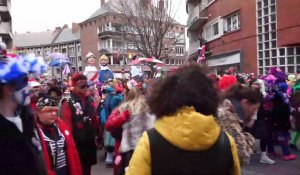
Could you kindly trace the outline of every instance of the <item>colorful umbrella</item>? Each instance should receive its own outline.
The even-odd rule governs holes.
[[[28,83],[30,87],[36,87],[41,85],[37,80],[33,78],[29,78]]]
[[[148,63],[161,64],[165,64],[163,62],[159,60],[154,58],[154,57],[150,58],[137,58],[130,63],[134,65],[140,63]]]
[[[49,64],[49,66],[54,67],[62,67],[66,65],[67,64],[71,64],[70,60],[69,59],[65,54],[59,53],[52,53],[48,56],[51,58],[52,58],[52,60]]]

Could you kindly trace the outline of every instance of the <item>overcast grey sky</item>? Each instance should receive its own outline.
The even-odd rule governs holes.
[[[71,26],[72,22],[81,22],[85,20],[95,12],[100,6],[100,0],[12,0],[11,4],[13,32],[22,33],[29,32],[27,31],[33,32],[50,30],[54,30],[55,27],[62,26],[65,24]],[[185,7],[185,0],[171,0],[174,7],[178,8],[178,12],[175,19],[182,24],[186,24],[187,18]]]

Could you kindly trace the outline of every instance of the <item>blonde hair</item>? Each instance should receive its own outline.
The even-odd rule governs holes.
[[[127,110],[128,110],[132,112],[132,115],[136,115],[143,114],[149,112],[149,107],[144,97],[139,89],[135,87],[131,88],[133,89],[130,89],[125,99],[125,101],[120,104],[118,108],[121,112]]]
[[[109,61],[109,59],[106,55],[102,55],[99,59],[100,62],[102,60]]]

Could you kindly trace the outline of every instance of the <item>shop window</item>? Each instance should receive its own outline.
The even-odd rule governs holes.
[[[265,62],[265,66],[270,66],[270,59],[266,59]]]
[[[271,30],[274,31],[276,30],[276,23],[272,23],[271,26]]]
[[[272,14],[271,17],[271,22],[275,22],[276,20],[276,14]]]
[[[264,37],[265,41],[268,41],[269,39],[269,33],[266,33],[265,35],[264,33]],[[265,30],[265,32],[266,32],[266,31]]]
[[[259,50],[263,50],[263,45],[264,44],[260,43],[257,45],[259,46]]]
[[[264,15],[268,15],[269,13],[268,7],[264,8]]]
[[[294,70],[294,66],[288,66],[288,73],[294,73],[295,71]]]
[[[262,2],[260,1],[261,2],[257,2],[257,8],[260,9],[262,8]]]
[[[279,60],[280,65],[285,65],[285,57],[280,57]]]
[[[300,56],[296,56],[296,60],[297,64],[300,64]]]
[[[300,55],[300,47],[297,47],[296,50],[296,54],[299,55]]]
[[[264,23],[267,24],[269,23],[269,18],[270,17],[266,16],[264,18]]]
[[[277,50],[272,50],[272,56],[275,57],[277,56]]]
[[[261,52],[263,51],[259,52],[259,58],[263,58],[263,52]]]
[[[269,49],[269,42],[265,42],[264,45],[265,45],[265,49]]]
[[[294,55],[294,48],[287,48],[287,54],[290,55]]]
[[[262,27],[258,27],[258,33],[262,33]]]
[[[277,65],[277,58],[273,58],[272,60],[272,64],[273,66]]]
[[[263,67],[263,60],[259,60],[259,67]]]
[[[294,56],[290,57],[287,57],[287,64],[294,64]]]
[[[276,32],[271,32],[271,36],[272,40],[275,40],[276,38]]]
[[[263,41],[262,40],[262,35],[259,35],[258,38],[259,42]]]
[[[266,7],[270,4],[269,3],[268,1],[270,0],[263,0],[264,7]]]
[[[277,43],[276,40],[271,42],[271,46],[272,48],[276,48]]]
[[[269,25],[265,25],[264,28],[264,32],[269,32]],[[268,39],[266,40],[269,40],[269,35],[268,37],[267,35]]]
[[[266,50],[265,52],[265,56],[266,58],[270,57],[270,55],[269,50]]]
[[[261,26],[262,24],[262,18],[258,18],[258,25]]]
[[[285,50],[286,49],[283,48],[279,49],[279,54],[280,56],[284,56],[285,54]]]

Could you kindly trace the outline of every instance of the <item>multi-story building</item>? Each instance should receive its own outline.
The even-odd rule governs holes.
[[[18,34],[14,34],[13,39],[13,45],[17,50],[19,54],[24,55],[29,53],[33,53],[37,56],[41,56],[44,57],[46,62],[49,63],[51,62],[51,58],[49,57],[51,53],[62,53],[66,55],[70,60],[72,67],[73,71],[83,71],[83,66],[81,58],[81,53],[80,32],[80,28],[78,24],[72,23],[72,29],[68,28],[68,25],[64,25],[63,27],[56,27],[55,30],[51,31],[50,30],[42,32],[24,33]],[[48,73],[54,75],[52,76],[60,77],[60,72],[61,72],[60,68],[54,67],[55,68],[50,68]]]
[[[8,49],[11,49],[12,47],[12,25],[11,8],[11,1],[9,0],[1,0],[0,3],[0,41],[5,43],[7,45]]]
[[[257,32],[257,54],[258,60],[257,62],[260,75],[261,74],[267,73],[269,67],[275,66],[279,67],[286,72],[291,73],[300,72],[300,19],[298,14],[300,13],[300,1],[288,0],[284,1],[276,0],[256,0],[256,10]]]
[[[248,72],[253,72],[261,74],[265,74],[269,67],[276,66],[289,73],[294,73],[300,69],[300,43],[300,19],[296,16],[300,11],[299,9],[300,1],[287,0],[283,2],[274,0],[260,0],[250,1],[228,0],[187,0],[188,22],[189,49],[188,53],[190,60],[195,60],[197,56],[197,50],[200,45],[207,45],[207,64],[218,73],[232,66],[236,67],[239,71]]]
[[[107,1],[103,0],[101,2],[101,7],[92,15],[86,20],[80,24],[81,28],[81,36],[82,54],[83,56],[90,51],[98,58],[103,54],[109,56],[110,60],[110,67],[113,71],[117,72],[121,70],[121,65],[126,65],[125,68],[128,72],[130,66],[127,66],[130,61],[131,56],[138,53],[136,45],[133,43],[127,42],[126,39],[124,41],[124,36],[127,32],[124,28],[124,22],[121,12],[114,7],[118,4],[118,0],[111,0]],[[167,67],[176,67],[179,65],[184,63],[185,59],[185,41],[184,34],[182,40],[176,44],[173,52],[167,57],[163,59],[163,61]],[[172,29],[168,32],[166,37],[174,37],[176,34],[185,30],[185,26],[177,24],[179,25],[174,25]],[[143,68],[147,69],[147,65]]]

